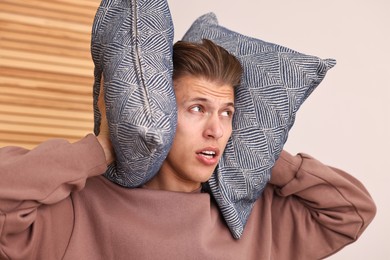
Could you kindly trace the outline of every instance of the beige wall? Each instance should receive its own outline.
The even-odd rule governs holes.
[[[38,143],[49,138],[61,137],[73,141],[90,132],[93,124],[91,90],[93,71],[93,66],[90,56],[90,34],[92,21],[99,1],[57,0],[0,0],[0,146],[7,145],[21,145],[27,147],[33,147]]]

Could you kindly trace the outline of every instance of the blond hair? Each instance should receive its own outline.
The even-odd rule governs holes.
[[[209,40],[203,39],[202,43],[198,43],[179,41],[173,45],[173,80],[186,76],[191,76],[200,77],[205,79],[222,85],[223,84],[230,85],[234,87],[240,84],[242,73],[242,68],[240,63],[236,57],[221,47]]]

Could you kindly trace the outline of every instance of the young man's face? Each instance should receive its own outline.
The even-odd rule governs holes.
[[[224,150],[228,140],[232,132],[232,119],[234,111],[234,90],[232,86],[228,85],[219,85],[201,78],[189,76],[185,76],[174,81],[174,87],[177,101],[178,113],[178,123],[173,145],[159,173],[163,173],[166,184],[172,185],[168,190],[185,191],[191,191],[200,187],[201,183],[207,181],[211,176]]]

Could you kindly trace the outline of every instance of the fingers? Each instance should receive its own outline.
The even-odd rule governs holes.
[[[106,106],[104,96],[104,81],[102,76],[100,87],[100,90],[98,100],[98,106],[101,116],[100,129],[98,137],[97,135],[98,140],[102,147],[106,156],[107,166],[115,160],[115,156],[111,141],[110,142],[110,137],[108,123],[106,113]]]
[[[98,100],[98,107],[102,117],[106,118],[106,109],[104,95],[104,81],[103,76],[102,76],[100,84],[100,90]]]

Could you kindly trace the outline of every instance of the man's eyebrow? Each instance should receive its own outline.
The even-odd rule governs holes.
[[[226,106],[230,106],[234,108],[235,107],[234,102],[228,102],[227,104],[226,102]]]
[[[212,101],[206,98],[202,97],[197,97],[190,99],[189,102],[201,102],[212,103]],[[230,107],[230,106],[234,108],[235,106],[234,107],[234,102],[228,102],[224,104],[229,107]]]
[[[191,99],[188,101],[195,102],[208,102],[212,103],[211,102],[209,99],[201,97],[196,97]]]

